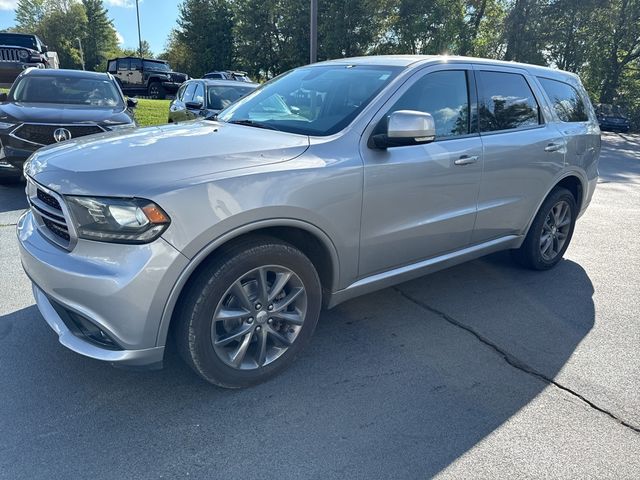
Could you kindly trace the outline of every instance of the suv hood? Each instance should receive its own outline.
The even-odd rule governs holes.
[[[23,123],[21,122],[34,123],[61,124],[88,123],[101,123],[105,122],[120,123],[128,123],[131,121],[123,106],[115,108],[95,107],[79,105],[36,103],[27,103],[15,102],[0,105],[0,118],[4,121]]]
[[[208,121],[195,121],[164,126],[134,129],[125,133],[113,132],[84,137],[43,148],[35,153],[25,167],[25,172],[39,183],[63,194],[103,196],[141,196],[148,190],[168,190],[176,187],[181,180],[213,175],[223,172],[286,161],[302,154],[309,146],[309,137],[253,127]]]

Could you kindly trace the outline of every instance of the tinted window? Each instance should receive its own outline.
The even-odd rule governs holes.
[[[130,60],[128,59],[122,59],[118,61],[118,70],[129,70],[130,68]]]
[[[255,89],[252,87],[248,87],[240,84],[237,86],[208,86],[207,91],[207,104],[209,109],[217,110],[221,110],[229,106],[234,102]]]
[[[27,76],[20,79],[13,89],[11,95],[11,100],[24,103],[46,103],[80,105],[89,105],[95,107],[106,107],[111,108],[122,105],[122,98],[119,91],[113,82],[105,79],[52,76]]]
[[[204,88],[202,84],[197,82],[192,102],[193,101],[198,102],[204,104]]]
[[[130,69],[133,70],[141,70],[142,66],[142,63],[140,59],[131,59],[130,62]]]
[[[205,78],[218,79],[222,79],[222,75],[218,73],[213,73],[215,74],[209,74],[205,75]]]
[[[171,70],[169,64],[162,62],[144,60],[144,68],[149,70],[162,71],[167,71],[167,72]]]
[[[399,110],[414,110],[429,113],[433,116],[436,128],[436,139],[469,134],[469,102],[466,71],[448,70],[428,74],[411,86],[388,112],[390,114]]]
[[[37,50],[38,48],[37,42],[33,36],[14,34],[4,33],[0,33],[0,45],[16,46],[29,48],[32,49]]]
[[[180,101],[183,101],[183,98],[184,92],[187,86],[186,82],[185,84],[181,85],[176,95],[176,99]]]
[[[588,117],[584,103],[577,90],[570,85],[563,82],[544,78],[538,78],[545,91],[549,97],[556,112],[561,121],[566,122],[583,122],[588,121]]]
[[[481,71],[477,73],[479,92],[479,115],[481,131],[486,132],[522,128],[539,125],[539,108],[534,96],[528,84],[522,75],[509,73]]]
[[[192,82],[187,84],[186,88],[182,96],[182,101],[184,102],[188,102],[192,101],[193,97],[196,87],[197,84],[194,82]]]
[[[108,72],[112,73],[116,72],[116,61],[114,60],[108,62]]]

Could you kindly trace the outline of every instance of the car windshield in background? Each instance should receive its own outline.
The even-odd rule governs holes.
[[[209,109],[216,110],[221,110],[229,106],[240,98],[254,90],[252,87],[240,86],[207,86],[207,105]]]
[[[16,35],[0,34],[0,45],[4,45],[24,47],[30,49],[37,50],[36,42],[34,38],[30,36]]]
[[[84,78],[66,78],[54,76],[34,76],[22,78],[12,91],[11,100],[24,103],[45,103],[60,104],[83,105],[112,108],[123,105],[122,99],[114,84],[107,80]]]
[[[143,63],[143,66],[145,70],[167,71],[167,72],[171,71],[171,70],[170,66],[166,63],[162,62],[146,61],[146,59]]]
[[[601,104],[596,107],[597,112],[601,114],[606,116],[610,116],[621,117],[626,118],[626,114],[625,110],[621,107],[617,105],[605,104]]]
[[[218,118],[223,121],[249,124],[293,133],[318,136],[325,136],[334,134],[345,128],[384,87],[397,75],[401,68],[388,66],[342,65],[329,65],[300,68],[287,73],[273,80],[222,112]]]

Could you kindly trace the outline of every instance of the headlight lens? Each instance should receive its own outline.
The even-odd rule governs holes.
[[[29,53],[27,51],[23,50],[19,50],[18,52],[18,56],[22,59],[27,59],[25,58],[29,57]]]
[[[135,198],[127,199],[97,197],[66,196],[75,224],[78,236],[85,239],[119,243],[131,243],[138,244],[150,242],[158,238],[171,222],[168,215],[156,204],[148,200]]]

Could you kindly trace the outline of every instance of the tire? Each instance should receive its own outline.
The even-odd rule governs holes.
[[[547,270],[555,266],[562,258],[571,241],[578,212],[576,202],[571,192],[564,188],[558,186],[550,193],[541,206],[535,218],[523,243],[519,249],[513,251],[513,255],[517,262],[526,267],[535,270]]]
[[[157,82],[153,82],[149,85],[147,93],[150,98],[155,99],[165,99],[166,95],[166,92],[164,88],[161,83]]]
[[[268,380],[292,364],[298,354],[309,341],[316,327],[321,307],[322,297],[320,280],[312,262],[300,251],[291,245],[269,237],[255,237],[221,249],[213,259],[202,267],[188,287],[180,303],[174,332],[178,353],[203,379],[215,385],[227,388],[243,388]],[[260,272],[264,272],[264,281],[260,283]],[[267,289],[261,289],[260,284],[265,284]]]

